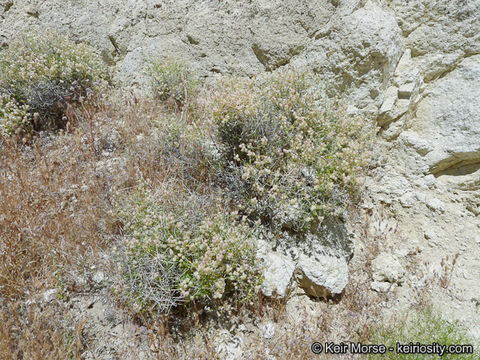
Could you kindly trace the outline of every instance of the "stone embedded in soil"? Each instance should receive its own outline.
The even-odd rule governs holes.
[[[296,278],[299,285],[309,295],[314,297],[325,298],[341,294],[348,283],[348,265],[345,258],[328,255],[318,255],[310,257],[302,254],[297,265],[296,272]]]
[[[289,257],[275,252],[268,252],[264,259],[266,266],[264,273],[264,279],[262,285],[262,292],[265,296],[272,297],[278,297],[282,298],[286,296],[288,290],[291,284],[293,273],[295,269],[295,264]]]
[[[381,253],[372,261],[373,279],[378,282],[401,283],[403,282],[403,278],[405,271],[403,267],[397,259],[396,257],[389,253]]]

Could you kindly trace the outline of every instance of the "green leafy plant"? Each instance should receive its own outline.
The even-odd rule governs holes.
[[[405,344],[413,343],[428,344],[437,343],[441,345],[474,345],[474,342],[467,335],[465,330],[457,323],[444,320],[440,315],[435,313],[431,308],[426,308],[414,313],[408,318],[395,321],[387,326],[374,329],[368,343],[377,344],[382,344],[396,349],[396,343]],[[439,355],[407,354],[399,354],[395,351],[390,352],[388,351],[382,355],[369,355],[367,359],[378,359],[376,358],[389,359],[413,360],[437,357]],[[466,354],[444,354],[441,359],[457,359],[464,360],[477,359],[479,354],[472,353]]]
[[[164,61],[156,61],[151,63],[149,69],[149,75],[150,75],[154,92],[159,99],[163,101],[169,101],[170,105],[174,106],[180,109],[191,107],[198,92],[199,84],[198,79],[186,64],[171,60],[166,60]]]
[[[86,44],[77,44],[63,36],[57,35],[48,36],[38,34],[14,39],[8,48],[0,52],[0,130],[5,134],[21,133],[28,134],[34,130],[57,129],[65,126],[69,106],[93,95],[102,89],[109,77],[107,69],[91,47]]]

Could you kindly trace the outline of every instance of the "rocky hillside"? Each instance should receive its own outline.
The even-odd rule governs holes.
[[[479,33],[478,2],[473,0],[455,2],[441,1],[286,1],[281,4],[265,1],[242,2],[232,1],[153,1],[43,2],[8,0],[1,3],[2,9],[0,35],[2,46],[8,46],[9,38],[30,29],[39,28],[43,31],[54,29],[97,47],[105,61],[116,68],[116,81],[124,86],[145,84],[144,62],[158,57],[183,59],[191,63],[202,76],[209,77],[224,73],[248,75],[276,69],[287,64],[306,65],[325,77],[331,95],[347,95],[352,104],[350,111],[366,113],[376,117],[383,130],[383,136],[390,141],[398,140],[422,156],[413,170],[438,176],[464,165],[478,163],[478,144],[476,140],[475,124],[478,116],[474,107],[478,94],[474,83],[478,75]]]
[[[0,0],[0,46],[7,49],[14,38],[23,33],[56,31],[78,42],[85,42],[97,49],[103,60],[113,71],[114,85],[123,92],[133,92],[137,98],[151,96],[146,65],[155,59],[187,61],[197,74],[208,82],[227,74],[251,76],[287,67],[311,69],[323,79],[329,97],[347,99],[347,115],[364,117],[380,126],[370,174],[364,178],[360,205],[344,224],[327,224],[323,230],[329,250],[325,251],[325,242],[313,251],[293,246],[287,249],[263,248],[260,257],[267,263],[263,290],[264,296],[285,296],[297,282],[305,295],[333,297],[350,292],[347,283],[362,283],[366,303],[379,302],[374,316],[383,320],[417,305],[419,296],[449,320],[458,320],[473,340],[480,338],[480,0],[286,0],[281,2],[268,0],[95,0],[46,0],[42,1]],[[294,326],[291,317],[277,324],[268,317],[256,323],[220,327],[212,346],[221,358],[240,358],[257,337],[266,342],[291,333]],[[102,316],[108,307],[97,292],[72,300],[76,320],[86,319],[86,333],[93,338],[110,327]],[[284,315],[306,319],[336,305],[299,295],[285,303]],[[112,331],[113,344],[122,344],[129,335],[117,324]],[[105,340],[98,340],[103,358],[114,358],[115,349]],[[340,339],[345,320],[335,319],[341,326],[330,334]],[[140,346],[143,358],[149,358],[149,346],[147,339]],[[275,358],[272,352],[264,358]],[[98,284],[103,275],[97,273]]]

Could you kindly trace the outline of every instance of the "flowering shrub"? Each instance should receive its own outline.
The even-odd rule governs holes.
[[[357,175],[365,169],[369,159],[368,148],[374,130],[368,123],[357,117],[347,116],[343,110],[332,105],[322,97],[321,79],[313,73],[287,70],[256,79],[230,78],[221,82],[213,103],[213,118],[218,127],[218,134],[224,161],[224,179],[240,209],[252,219],[282,230],[304,231],[321,222],[323,216],[345,201],[355,191]]]
[[[125,289],[141,308],[154,308],[165,313],[178,304],[220,299],[227,294],[236,294],[240,299],[251,300],[258,289],[261,270],[256,263],[256,237],[278,238],[279,233],[302,234],[315,232],[325,216],[338,207],[343,207],[356,190],[356,176],[364,170],[368,162],[368,149],[374,129],[361,119],[347,116],[343,110],[334,106],[322,97],[321,83],[318,77],[308,72],[284,71],[255,79],[227,78],[221,80],[213,98],[211,116],[188,119],[173,113],[151,122],[152,129],[148,133],[149,140],[143,139],[132,151],[139,159],[142,179],[134,191],[120,198],[118,212],[124,227],[126,257],[123,275]],[[156,159],[146,167],[141,166],[143,159]],[[168,86],[163,98],[173,96]]]
[[[31,131],[31,126],[30,119],[28,111],[28,106],[26,105],[20,106],[18,102],[11,98],[8,94],[4,94],[0,93],[0,133],[5,134],[12,134],[20,130],[26,130],[27,132]]]
[[[149,189],[148,183],[142,182],[135,191],[124,199],[118,213],[125,225],[127,257],[126,264],[136,264],[148,262],[158,265],[147,267],[143,266],[143,271],[147,270],[148,274],[139,275],[140,266],[124,273],[131,290],[135,288],[142,291],[133,291],[138,304],[143,307],[152,306],[164,311],[170,306],[196,301],[204,301],[221,298],[226,294],[235,293],[241,300],[250,301],[258,289],[259,281],[258,269],[255,264],[255,248],[251,228],[245,224],[236,222],[235,214],[225,214],[220,206],[197,195],[186,196],[176,191],[177,197],[173,202],[167,200],[168,196]],[[158,266],[159,260],[162,266]]]
[[[163,101],[169,100],[174,102],[172,103],[180,108],[190,105],[195,96],[198,89],[198,81],[186,64],[169,60],[167,61],[159,61],[153,62],[150,66],[149,73],[152,81],[152,85],[155,93],[158,98]]]
[[[27,133],[33,130],[50,129],[60,128],[65,125],[65,115],[67,104],[72,104],[84,96],[89,96],[100,89],[105,80],[109,80],[107,70],[91,47],[85,44],[77,44],[62,36],[46,36],[42,34],[16,39],[10,44],[9,48],[0,52],[0,93],[3,99],[1,103],[3,108],[2,113],[9,113],[8,117],[1,116],[2,131],[10,134],[14,132],[22,132]],[[22,111],[12,111],[13,107],[18,107]]]

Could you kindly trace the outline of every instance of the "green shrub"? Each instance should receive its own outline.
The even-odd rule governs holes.
[[[428,308],[417,312],[409,319],[405,319],[395,322],[389,326],[374,329],[372,337],[369,339],[369,343],[376,344],[382,344],[395,348],[397,342],[401,344],[417,343],[424,344],[431,344],[435,342],[441,345],[466,344],[475,345],[473,341],[467,336],[465,331],[461,326],[456,323],[444,320],[440,315],[434,313],[432,309]],[[438,355],[404,354],[397,354],[396,351],[390,352],[382,355],[371,355],[366,358],[371,359],[389,359],[412,360],[431,358],[438,358]],[[478,359],[478,354],[445,354],[440,358],[445,359],[456,359],[461,360]]]
[[[65,37],[57,35],[46,36],[42,34],[29,36],[12,41],[7,49],[0,51],[0,91],[2,108],[0,112],[1,131],[8,134],[17,133],[29,133],[33,130],[55,129],[64,127],[66,121],[65,117],[68,105],[76,103],[83,97],[89,97],[101,88],[108,76],[107,70],[91,47],[85,44],[76,44]]]
[[[198,90],[199,81],[187,65],[182,63],[171,60],[167,60],[165,61],[156,61],[150,64],[149,72],[152,82],[154,92],[159,99],[163,101],[171,100],[174,105],[181,109],[188,105],[192,105]]]
[[[232,77],[222,81],[216,94],[213,107],[213,118],[218,127],[218,136],[224,163],[223,178],[242,211],[248,214],[250,218],[278,229],[304,231],[319,223],[326,214],[345,202],[348,196],[355,192],[358,175],[362,173],[369,161],[368,151],[374,128],[361,118],[346,115],[343,110],[334,106],[324,98],[320,77],[312,73],[284,70],[260,78],[250,79]]]
[[[259,273],[255,263],[255,246],[251,228],[236,221],[235,214],[227,214],[222,207],[209,197],[182,192],[170,186],[162,193],[156,192],[149,188],[148,183],[143,182],[129,195],[122,199],[119,214],[125,226],[126,263],[128,268],[124,275],[127,291],[144,310],[152,307],[162,311],[168,311],[169,307],[191,302],[207,302],[215,299],[219,299],[228,294],[233,294],[242,301],[251,301],[258,290],[259,280]],[[173,198],[166,194],[175,194]]]

